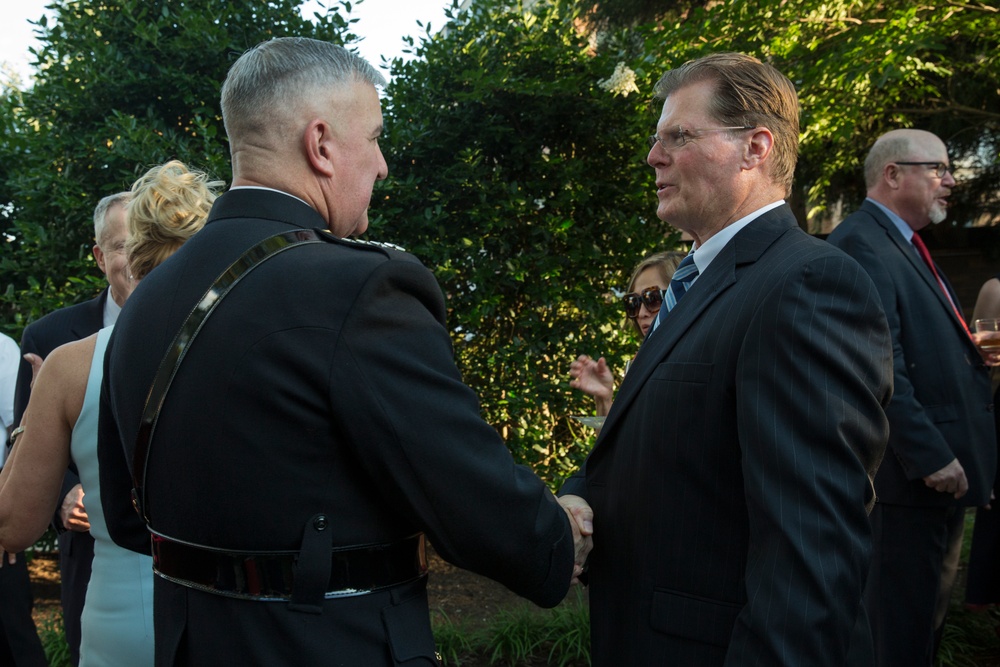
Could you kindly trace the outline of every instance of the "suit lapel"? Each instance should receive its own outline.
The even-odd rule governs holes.
[[[764,214],[741,230],[720,252],[652,335],[643,343],[620,388],[595,446],[595,450],[613,433],[632,403],[656,368],[670,353],[679,341],[697,321],[702,313],[738,280],[737,268],[757,261],[766,249],[782,234],[797,224],[788,206],[784,205]]]
[[[937,280],[929,268],[920,257],[911,243],[907,241],[892,222],[879,207],[866,200],[862,205],[861,209],[869,214],[883,229],[892,242],[903,255],[919,276],[922,281],[932,292],[939,305],[946,311],[964,340],[969,340],[962,323],[958,321],[952,306]],[[960,309],[957,298],[949,287],[945,287],[950,291],[955,302],[955,306]],[[942,276],[942,281],[947,286],[947,280]]]
[[[103,328],[104,318],[104,311],[106,300],[109,296],[109,287],[105,288],[97,297],[85,303],[85,307],[78,311],[80,316],[74,319],[70,324],[71,340],[77,340],[88,337]]]

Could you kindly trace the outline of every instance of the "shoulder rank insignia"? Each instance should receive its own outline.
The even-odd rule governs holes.
[[[318,233],[330,241],[351,245],[393,250],[402,252],[406,252],[405,248],[392,243],[361,239],[337,237],[328,230],[324,229],[316,229]]]

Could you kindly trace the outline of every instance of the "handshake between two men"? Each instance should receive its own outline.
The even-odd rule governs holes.
[[[584,570],[587,558],[593,547],[593,511],[589,504],[582,497],[572,494],[559,497],[559,503],[567,513],[573,533],[574,545],[574,564],[572,584],[579,584],[581,576]]]

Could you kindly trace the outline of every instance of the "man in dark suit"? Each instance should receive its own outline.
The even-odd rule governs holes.
[[[437,665],[427,606],[422,531],[446,560],[494,578],[541,606],[561,601],[589,544],[576,527],[588,514],[571,515],[531,471],[515,464],[496,432],[481,419],[476,398],[455,368],[440,287],[418,260],[395,249],[345,240],[365,231],[372,187],[388,170],[377,143],[383,123],[377,91],[383,77],[362,59],[338,46],[305,38],[282,38],[259,44],[235,62],[222,89],[222,108],[233,157],[234,187],[216,201],[205,227],[139,284],[118,321],[106,358],[99,444],[103,504],[113,540],[131,549],[149,550],[149,537],[130,508],[128,463],[138,456],[136,497],[153,533],[157,665],[282,664]],[[284,250],[247,271],[217,305],[187,349],[163,401],[149,446],[136,445],[145,398],[176,332],[216,279],[248,249],[279,233],[307,239],[313,229],[321,230],[313,241]]]
[[[125,258],[124,247],[126,238],[125,209],[129,196],[127,191],[101,198],[94,212],[95,243],[93,253],[98,267],[107,278],[109,286],[94,299],[54,311],[27,326],[22,333],[21,355],[33,354],[43,358],[57,347],[86,337],[114,323],[131,290]],[[66,639],[69,645],[71,664],[79,664],[80,621],[90,577],[94,541],[89,532],[89,522],[83,500],[85,491],[72,464],[64,480],[62,491],[63,499],[53,523],[58,532],[61,582],[61,598]],[[15,424],[19,424],[30,397],[32,374],[31,365],[22,359],[18,372],[14,412]]]
[[[583,496],[594,508],[594,547],[589,564],[593,665],[870,666],[871,641],[861,603],[871,545],[866,505],[874,500],[870,483],[884,450],[888,430],[883,410],[891,391],[891,351],[887,326],[870,280],[853,259],[801,231],[783,199],[790,190],[797,152],[798,104],[793,84],[772,67],[742,54],[713,54],[666,73],[656,88],[665,102],[647,160],[656,172],[659,217],[694,237],[694,250],[675,272],[655,329],[645,340],[624,381],[590,457],[562,491]]]
[[[894,393],[887,412],[890,425],[889,452],[874,481],[878,502],[871,516],[875,546],[866,604],[873,628],[878,665],[916,667],[931,665],[935,608],[943,559],[950,533],[960,530],[965,507],[989,504],[995,466],[995,435],[988,370],[967,329],[957,299],[943,273],[933,263],[917,231],[946,218],[946,201],[954,184],[944,143],[930,132],[897,129],[878,138],[865,161],[866,202],[834,230],[828,240],[855,258],[873,279],[893,334]]]

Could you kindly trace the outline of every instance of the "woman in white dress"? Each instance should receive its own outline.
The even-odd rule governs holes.
[[[46,359],[38,373],[22,423],[23,430],[0,477],[0,559],[4,550],[15,553],[29,547],[43,534],[56,506],[60,485],[71,456],[78,467],[95,544],[92,572],[82,618],[81,667],[139,667],[153,664],[152,559],[118,547],[110,539],[101,508],[97,451],[97,420],[104,354],[111,331],[110,326],[87,338],[57,348]],[[140,280],[203,226],[220,183],[209,181],[205,174],[191,170],[176,160],[147,171],[132,187],[133,196],[126,213],[129,235],[126,250],[132,279]]]

